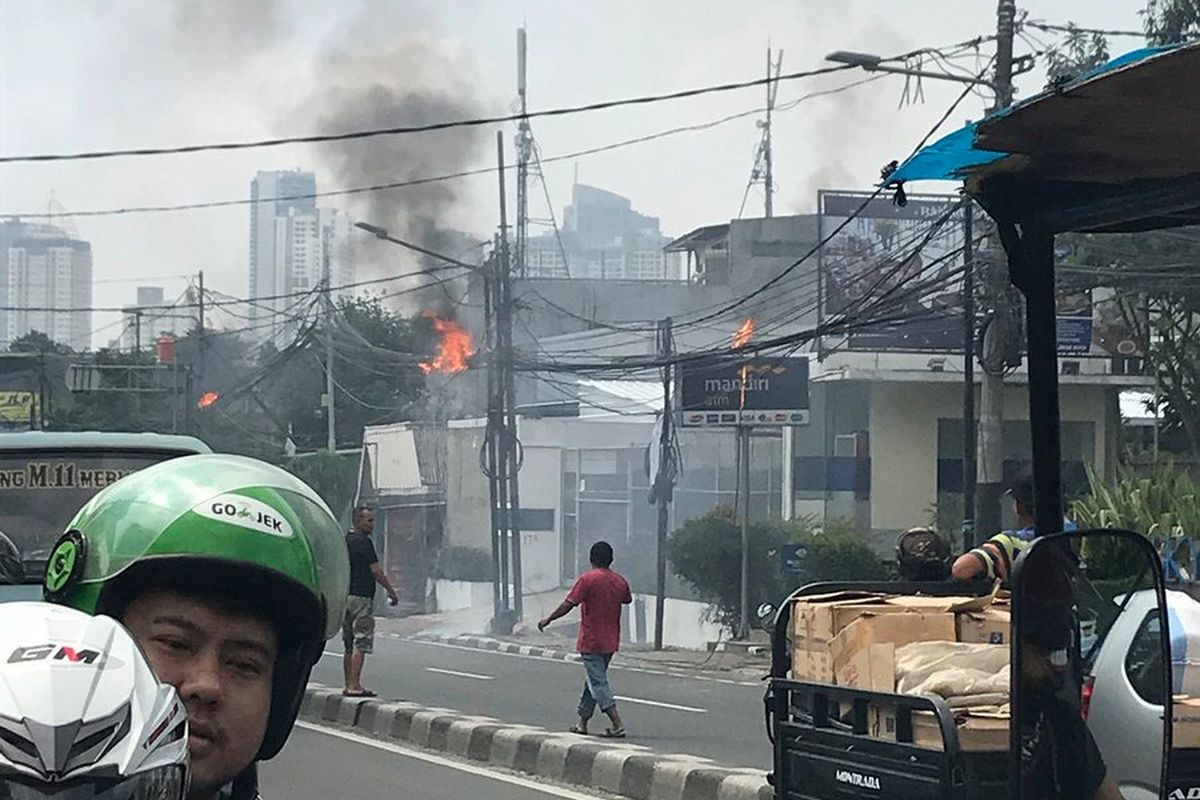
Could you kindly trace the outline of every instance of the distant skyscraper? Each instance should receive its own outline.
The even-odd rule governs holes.
[[[251,308],[253,338],[265,339],[296,327],[295,317],[286,313],[302,299],[298,296],[280,297],[317,288],[328,269],[332,286],[337,287],[354,282],[354,266],[350,217],[337,209],[318,209],[312,195],[316,193],[315,175],[311,172],[293,170],[257,173],[251,184],[252,203],[250,234],[249,297],[258,301]],[[349,290],[335,291],[335,296],[348,294]],[[267,202],[257,202],[262,198],[280,198]]]
[[[269,338],[286,325],[282,313],[297,299],[277,297],[308,289],[320,279],[321,259],[321,239],[315,199],[316,185],[314,173],[300,170],[284,171],[259,171],[251,183],[249,270],[249,298],[259,301],[250,306],[253,325],[252,335],[256,338]]]
[[[18,308],[5,314],[4,326],[0,331],[4,346],[35,330],[46,333],[52,340],[83,351],[91,346],[92,316],[88,310],[70,311],[65,309],[86,309],[92,305],[93,281],[92,254],[89,242],[72,238],[58,227],[40,224],[32,225],[11,220],[4,223],[0,252],[5,258],[5,294],[2,305]]]
[[[633,211],[630,199],[605,190],[575,183],[571,204],[564,209],[564,223],[560,236],[549,234],[530,238],[526,258],[529,277],[567,277],[578,278],[661,280],[678,278],[677,270],[672,270],[662,248],[670,239],[661,233],[659,219]]]

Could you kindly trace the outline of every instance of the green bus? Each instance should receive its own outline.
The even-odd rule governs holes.
[[[0,548],[15,553],[23,565],[23,576],[19,585],[0,585],[0,601],[40,599],[40,584],[48,553],[76,511],[99,490],[126,475],[159,462],[184,455],[212,452],[206,444],[195,437],[152,433],[24,431],[0,434]]]

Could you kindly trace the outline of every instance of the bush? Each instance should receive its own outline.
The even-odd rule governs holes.
[[[887,579],[885,567],[861,534],[847,521],[833,520],[821,526],[810,517],[786,523],[778,521],[754,521],[749,527],[750,551],[750,605],[752,609],[765,602],[778,605],[785,596],[799,586],[820,581],[878,581]],[[731,629],[736,628],[740,610],[740,591],[741,537],[739,524],[731,507],[721,506],[701,517],[690,520],[668,538],[668,557],[675,573],[706,602],[714,605],[714,620]],[[780,549],[786,543],[803,544],[802,570],[799,575],[782,573]]]
[[[485,549],[466,546],[449,546],[441,549],[434,571],[434,578],[475,582],[490,582],[492,578],[492,555]]]
[[[674,572],[704,600],[714,606],[713,620],[732,630],[736,629],[740,614],[741,568],[741,536],[740,525],[730,506],[719,506],[703,516],[689,520],[668,537],[668,557]],[[749,597],[751,610],[764,602],[776,603],[785,592],[778,554],[780,545],[788,541],[788,533],[781,524],[768,522],[754,522],[749,527],[750,559],[750,576]]]
[[[816,582],[835,581],[882,581],[889,578],[884,564],[862,535],[848,520],[831,520],[821,527],[817,527],[809,520],[801,520],[793,523],[791,541],[804,545],[806,554],[799,575],[789,576],[793,588]]]

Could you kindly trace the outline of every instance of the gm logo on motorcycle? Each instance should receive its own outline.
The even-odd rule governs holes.
[[[50,644],[45,644],[34,646],[16,648],[7,660],[7,664],[50,660],[76,664],[94,664],[102,658],[103,654],[99,651],[88,649],[78,649],[70,646]]]

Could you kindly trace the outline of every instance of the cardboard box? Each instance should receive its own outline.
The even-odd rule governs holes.
[[[894,646],[923,641],[955,641],[956,634],[955,615],[951,613],[921,613],[908,611],[904,613],[865,614],[844,628],[830,643],[834,674],[839,683],[848,680],[862,680],[863,662],[857,656],[872,645],[891,644],[891,674],[883,691],[895,691]],[[878,662],[884,657],[884,651],[875,651],[875,665],[868,663],[873,683],[880,682]]]
[[[873,593],[842,592],[802,598],[793,605],[793,626],[796,639],[805,641],[810,650],[813,643],[827,643],[848,624],[874,607],[878,613],[903,610],[897,606],[888,607],[885,603],[885,596]]]
[[[835,674],[837,685],[855,687],[877,692],[895,692],[895,644],[888,642],[870,645],[851,655]]]
[[[992,607],[981,611],[971,612],[961,612],[957,613],[957,641],[964,643],[993,644],[1009,644],[1011,640],[1011,614],[1007,608]]]
[[[827,647],[816,649],[806,649],[797,646],[793,651],[792,672],[792,678],[796,680],[830,684],[834,683],[833,662]]]
[[[1200,698],[1181,696],[1176,696],[1173,701],[1173,721],[1172,746],[1176,749],[1187,749],[1200,748]]]
[[[960,749],[968,751],[1005,751],[1009,749],[1009,738],[1010,716],[1006,709],[997,707],[989,709],[972,709],[954,714]],[[918,711],[913,713],[913,742],[920,746],[940,750],[944,747],[940,729],[932,712]]]

